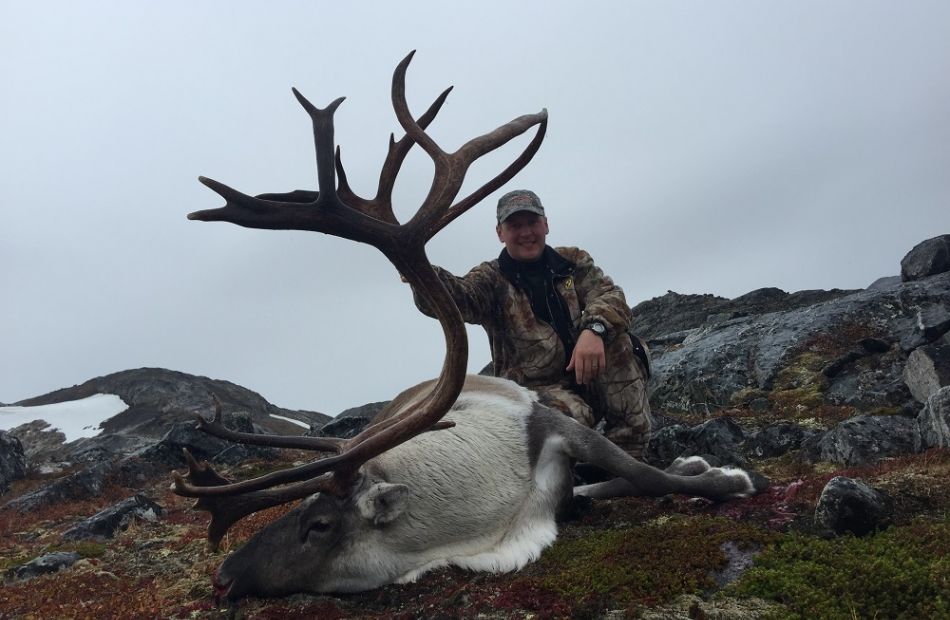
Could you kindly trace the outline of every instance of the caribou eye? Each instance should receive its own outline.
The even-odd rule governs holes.
[[[312,534],[319,535],[326,533],[332,530],[333,526],[333,521],[329,519],[313,519],[307,523],[303,529],[301,540],[304,541]]]

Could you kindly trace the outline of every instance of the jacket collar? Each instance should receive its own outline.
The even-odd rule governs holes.
[[[546,245],[539,261],[545,265],[545,271],[551,275],[554,279],[565,278],[573,274],[576,267],[574,263],[560,255],[554,248]],[[503,248],[498,258],[499,267],[502,273],[511,281],[517,282],[521,263],[511,258],[505,249]]]

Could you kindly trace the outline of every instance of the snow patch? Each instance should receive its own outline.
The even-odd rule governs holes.
[[[270,417],[286,421],[292,423],[309,430],[310,429],[310,425],[302,421],[279,415],[275,414],[269,414]]]
[[[46,421],[53,429],[61,431],[66,437],[66,441],[70,442],[83,437],[94,437],[102,431],[99,424],[128,409],[128,405],[117,395],[108,394],[97,394],[83,399],[47,405],[31,406],[10,406],[0,407],[0,430],[7,430],[35,420]]]

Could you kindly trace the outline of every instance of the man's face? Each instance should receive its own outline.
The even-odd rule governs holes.
[[[533,261],[539,259],[545,247],[545,240],[549,230],[546,218],[528,211],[517,211],[496,227],[499,240],[503,243],[510,257],[519,261]]]

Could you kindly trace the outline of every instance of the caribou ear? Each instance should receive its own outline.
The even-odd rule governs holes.
[[[377,525],[391,522],[401,515],[405,508],[407,503],[409,492],[408,486],[402,484],[376,483],[369,488],[357,501],[357,506],[361,516]]]

